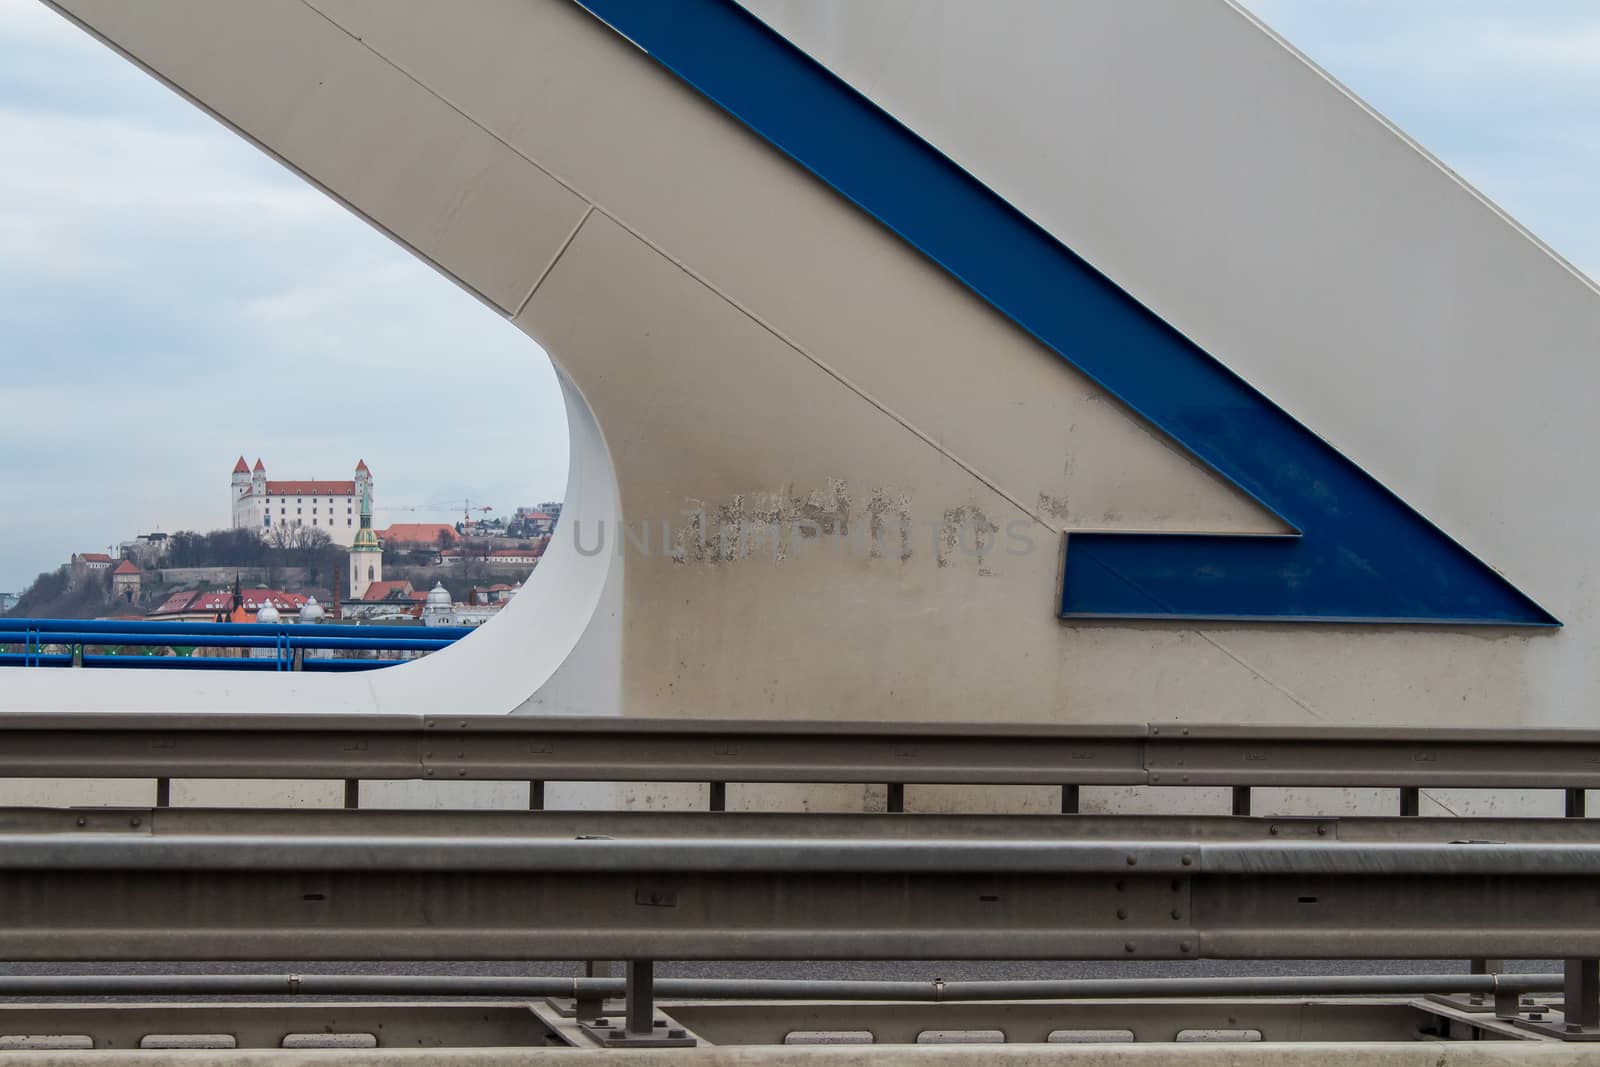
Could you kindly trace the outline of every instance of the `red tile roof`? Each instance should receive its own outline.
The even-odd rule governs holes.
[[[361,599],[365,602],[384,601],[393,598],[403,598],[408,597],[412,591],[409,581],[403,580],[373,582],[367,589]]]
[[[232,611],[232,593],[227,591],[204,592],[189,590],[173,593],[153,611],[153,615],[206,612],[211,613]],[[280,611],[298,612],[308,599],[305,595],[273,589],[258,588],[241,590],[242,605],[246,611],[253,613],[269,603]]]
[[[265,467],[259,456],[254,466],[254,471],[259,472],[265,472]]]
[[[362,471],[366,471],[370,472],[363,459],[359,459],[356,469],[358,472]]]
[[[113,575],[135,574],[136,575],[140,573],[139,568],[130,561],[123,559],[113,571]]]
[[[441,532],[445,534],[449,543],[454,544],[459,540],[459,536],[452,526],[440,523],[397,523],[377,532],[384,542],[392,545],[411,544],[433,546],[438,544],[438,539]]]
[[[238,459],[233,469],[233,473],[249,473],[249,469],[242,454]]]
[[[355,492],[354,481],[306,481],[266,481],[266,491],[268,496],[353,496]]]
[[[79,561],[86,562],[96,562],[111,563],[111,557],[104,553],[79,553],[77,557]]]

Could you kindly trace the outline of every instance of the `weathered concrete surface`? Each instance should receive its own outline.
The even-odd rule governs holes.
[[[1183,1067],[1326,1067],[1329,1063],[1357,1067],[1573,1067],[1597,1062],[1592,1046],[1523,1042],[1419,1043],[1397,1044],[1286,1044],[1190,1045],[1156,1044],[1081,1046],[901,1046],[818,1048],[751,1047],[686,1050],[605,1051],[554,1049],[397,1050],[292,1052],[271,1050],[138,1052],[0,1053],[0,1067],[95,1067],[101,1065],[200,1067],[287,1067],[335,1064],[362,1067],[396,1064],[438,1067],[482,1067],[592,1065],[603,1067],[814,1067],[837,1064],[895,1067],[906,1065],[1037,1067],[1142,1067],[1171,1064]]]

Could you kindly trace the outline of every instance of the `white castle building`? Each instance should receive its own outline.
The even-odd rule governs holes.
[[[372,475],[363,460],[358,462],[352,480],[338,481],[299,480],[279,481],[269,480],[263,462],[258,458],[252,470],[241,455],[232,471],[230,487],[233,528],[255,528],[265,537],[271,535],[276,526],[300,526],[325,530],[336,545],[351,546],[360,527],[359,505],[364,488],[370,500],[373,484]]]

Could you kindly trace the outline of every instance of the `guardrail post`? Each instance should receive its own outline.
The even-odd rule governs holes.
[[[79,668],[83,667],[83,646],[75,643],[72,647],[72,657],[71,668]]]
[[[541,780],[530,780],[529,784],[529,811],[542,811],[545,807],[545,782]]]
[[[601,994],[580,992],[575,998],[574,1007],[575,1018],[581,1023],[588,1023],[604,1015],[604,998]],[[604,978],[612,976],[610,961],[585,961],[584,976],[588,978]]]
[[[648,960],[628,960],[626,966],[625,988],[626,1002],[626,1032],[629,1037],[648,1037],[654,1033],[653,981],[653,962]]]
[[[1600,960],[1582,959],[1567,959],[1565,963],[1565,975],[1563,1009],[1566,1032],[1591,1034],[1600,1028]]]
[[[1400,816],[1405,817],[1418,817],[1420,806],[1420,787],[1403,787],[1400,791]]]
[[[1583,788],[1565,789],[1565,818],[1586,818],[1586,792]]]
[[[726,793],[727,783],[718,781],[709,782],[709,810],[713,812],[721,812],[726,811]]]
[[[1252,797],[1250,786],[1234,786],[1232,790],[1232,815],[1237,816],[1249,816],[1251,812]]]
[[[156,790],[155,803],[157,807],[170,807],[171,799],[171,778],[162,777],[156,779]]]
[[[347,809],[359,809],[360,781],[356,779],[345,779],[344,784],[344,790],[343,807]]]
[[[1061,790],[1061,813],[1066,814],[1078,814],[1080,809],[1080,787],[1076,785],[1062,785]]]
[[[904,784],[898,783],[889,783],[887,787],[886,810],[892,813],[902,813],[904,809]]]

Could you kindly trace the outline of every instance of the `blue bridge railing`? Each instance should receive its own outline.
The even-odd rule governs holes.
[[[473,631],[471,627],[430,627],[385,625],[171,622],[13,618],[0,618],[0,667],[108,668],[336,672],[361,671],[388,667],[406,661],[391,657],[355,658],[307,653],[395,653],[440,651]],[[199,649],[239,650],[233,655],[195,655]]]

